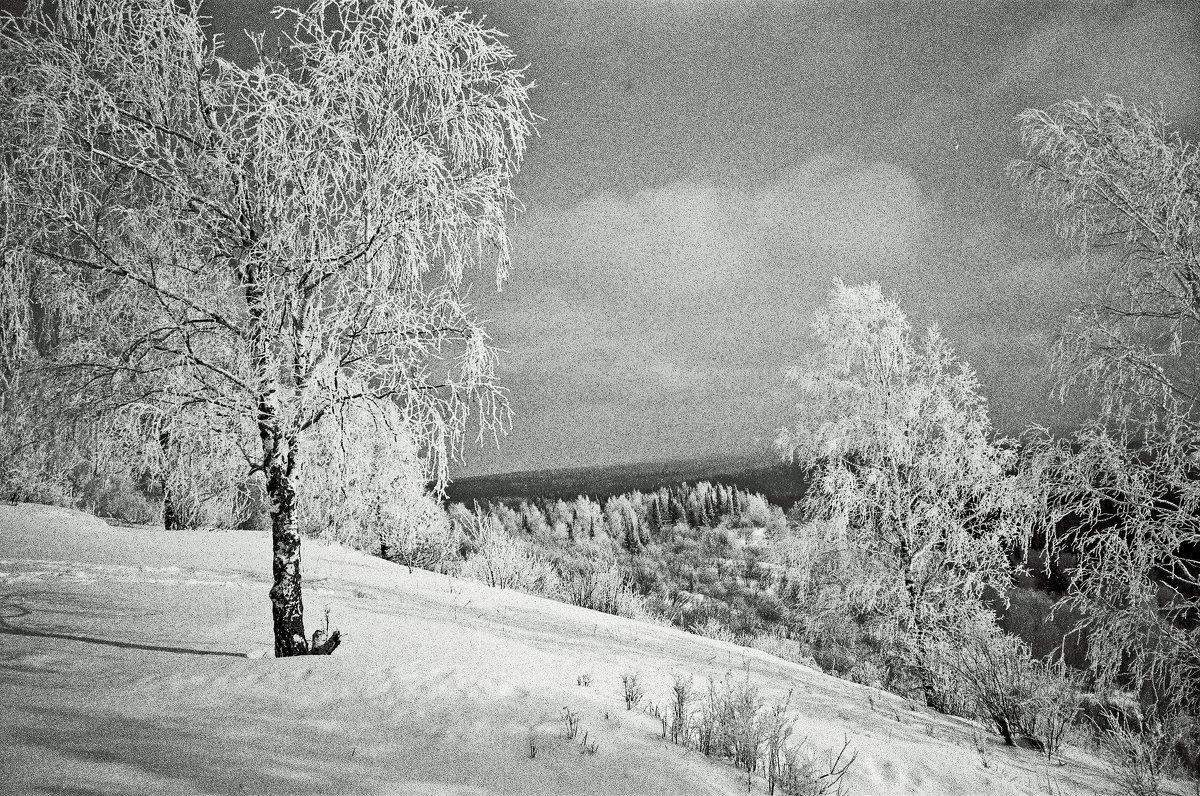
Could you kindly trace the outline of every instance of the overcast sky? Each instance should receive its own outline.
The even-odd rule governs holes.
[[[528,210],[512,224],[514,274],[500,296],[482,279],[474,294],[504,355],[501,367],[517,418],[499,451],[471,451],[461,474],[763,451],[789,414],[783,369],[804,355],[808,323],[835,280],[881,282],[919,326],[936,321],[980,375],[996,424],[1005,431],[1063,420],[1063,410],[1047,398],[1046,349],[1077,289],[1079,272],[1043,223],[1022,214],[1004,168],[1019,153],[1014,116],[1024,108],[1113,93],[1139,104],[1161,104],[1178,127],[1194,132],[1200,112],[1200,15],[1195,4],[1080,4],[1048,11],[1045,4],[780,3],[514,2],[469,3],[502,31],[537,85],[532,106],[543,119],[516,187]],[[204,6],[227,30],[268,25],[268,2],[212,1]]]

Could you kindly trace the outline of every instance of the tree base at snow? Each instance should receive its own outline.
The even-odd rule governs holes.
[[[293,638],[294,644],[292,654],[280,654],[280,650],[276,648],[276,657],[294,657],[300,655],[331,655],[340,646],[341,640],[340,630],[327,631],[322,629],[316,629],[313,634],[311,642],[298,635]]]
[[[316,655],[328,655],[332,654],[340,644],[341,638],[340,630],[335,630],[327,635],[323,630],[319,629],[313,632],[312,642],[309,647],[309,654]]]

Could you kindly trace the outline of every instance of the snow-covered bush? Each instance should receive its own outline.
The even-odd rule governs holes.
[[[616,594],[615,609],[614,613],[619,616],[640,621],[665,625],[670,623],[666,617],[652,608],[646,598],[626,585]]]
[[[381,433],[380,426],[403,425],[401,417],[381,414],[349,409],[314,426],[306,440],[307,457],[297,476],[305,497],[297,506],[302,532],[364,550],[377,551],[406,565],[436,569],[455,554],[458,540],[442,506],[426,489],[428,474],[416,446],[404,434]]]
[[[491,586],[518,590],[549,597],[558,597],[562,592],[561,579],[551,564],[533,551],[521,541],[510,536],[490,517],[478,516],[473,528],[468,531],[475,552],[464,560],[459,569],[459,574],[467,578],[480,581]]]
[[[640,704],[645,695],[644,687],[637,672],[627,672],[621,675],[622,691],[627,710],[632,710]]]
[[[1120,721],[1112,721],[1109,728],[1101,733],[1100,742],[1109,759],[1111,777],[1120,789],[1121,796],[1159,796],[1164,775],[1174,762],[1174,745],[1178,737],[1176,726],[1156,720],[1136,726],[1130,726]]]
[[[1033,673],[1036,687],[1034,733],[1035,738],[1048,758],[1058,754],[1070,729],[1079,721],[1082,692],[1077,672],[1061,660],[1051,662],[1034,660]]]
[[[706,621],[692,628],[692,632],[703,637],[729,643],[737,643],[737,639],[733,632],[723,623],[715,617],[709,617]]]
[[[982,616],[946,645],[941,656],[947,664],[947,671],[956,691],[969,699],[976,716],[992,721],[1008,745],[1020,740],[1031,743],[1049,757],[1058,752],[1067,729],[1076,719],[1080,703],[1080,691],[1070,670],[1063,664],[1033,659],[1025,642],[1000,630],[990,616]]]
[[[410,491],[406,493],[394,493],[392,499],[379,505],[376,518],[381,556],[406,566],[438,571],[457,556],[460,538],[457,530],[440,504],[427,494]]]
[[[654,622],[661,620],[649,606],[645,597],[634,591],[627,577],[622,574],[615,561],[589,559],[589,564],[581,568],[560,574],[564,588],[570,595],[570,601],[579,606],[628,618]]]
[[[72,505],[73,499],[69,483],[64,473],[56,472],[49,468],[38,467],[34,463],[22,461],[12,463],[0,470],[0,496],[9,501],[64,506]]]
[[[750,788],[754,775],[765,778],[768,793],[786,796],[815,796],[844,793],[843,778],[855,762],[856,754],[846,739],[838,751],[830,750],[822,757],[816,755],[804,738],[793,738],[795,716],[791,709],[790,696],[781,703],[768,704],[752,681],[727,674],[722,680],[711,679],[706,691],[694,690],[690,678],[675,677],[672,688],[669,715],[663,717],[664,737],[668,731],[673,742],[695,749],[705,755],[725,759],[746,773],[746,787]]]
[[[161,504],[152,501],[136,488],[127,474],[123,474],[97,479],[90,494],[83,498],[88,501],[87,507],[98,516],[135,524],[148,524],[161,518]]]

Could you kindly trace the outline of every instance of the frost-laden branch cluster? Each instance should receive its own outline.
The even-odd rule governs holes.
[[[1082,616],[1079,629],[1087,633],[1089,662],[1101,682],[1137,688],[1143,707],[1160,718],[1196,710],[1200,678],[1200,641],[1196,628],[1200,574],[1195,557],[1200,541],[1200,417],[1200,149],[1168,128],[1162,113],[1131,105],[1112,95],[1100,102],[1070,101],[1042,110],[1026,110],[1019,118],[1027,158],[1012,165],[1012,174],[1031,204],[1046,210],[1061,236],[1090,261],[1097,283],[1066,327],[1057,348],[1062,393],[1081,386],[1101,399],[1101,415],[1066,442],[1034,437],[1029,445],[1027,468],[1045,499],[1047,546],[1076,556],[1067,604]]]
[[[1200,632],[1196,620],[1200,613],[1200,568],[1195,555],[1200,546],[1200,458],[1186,435],[1154,435],[1135,448],[1097,423],[1084,428],[1070,440],[1041,439],[1029,447],[1028,470],[1043,487],[1049,533],[1045,536],[1052,560],[1061,551],[1074,557],[1073,577],[1065,603],[1081,617],[1079,628],[1087,632],[1089,661],[1102,685],[1127,684],[1138,690],[1148,708],[1160,715],[1195,709],[1200,696]]]
[[[1172,416],[1196,427],[1200,380],[1200,149],[1167,128],[1163,115],[1110,96],[1100,102],[1068,101],[1044,110],[1029,109],[1018,117],[1027,158],[1014,163],[1010,171],[1029,203],[1044,210],[1054,222],[1058,233],[1093,263],[1098,293],[1084,302],[1061,338],[1057,350],[1064,391],[1078,386],[1101,396],[1107,413],[1140,423],[1144,416],[1170,424]]]
[[[97,411],[137,405],[172,423],[191,414],[239,428],[242,448],[255,467],[292,466],[301,434],[350,407],[394,409],[440,483],[473,414],[482,433],[503,429],[509,410],[495,378],[495,352],[463,293],[467,268],[490,264],[500,286],[510,264],[504,218],[515,203],[509,184],[531,130],[526,86],[500,37],[466,17],[420,2],[317,2],[302,11],[276,10],[291,27],[276,41],[254,38],[257,57],[247,68],[225,59],[204,32],[198,10],[161,0],[64,1],[6,20],[0,32],[0,292],[5,374],[35,363],[68,393]]]

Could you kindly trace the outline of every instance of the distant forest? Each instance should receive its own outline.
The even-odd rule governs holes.
[[[705,481],[760,495],[772,504],[788,509],[803,497],[808,483],[802,466],[760,456],[735,456],[683,459],[675,461],[609,465],[564,469],[553,469],[464,477],[454,480],[446,489],[447,502],[470,505],[474,502],[524,500],[571,500],[580,495],[588,495],[602,501],[610,497],[638,491],[649,492]]]

